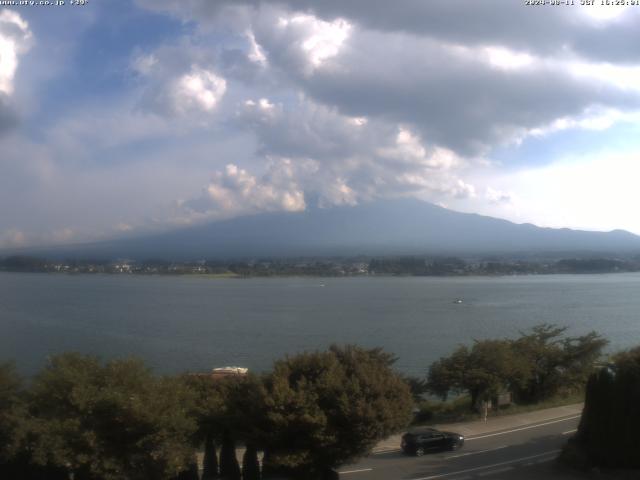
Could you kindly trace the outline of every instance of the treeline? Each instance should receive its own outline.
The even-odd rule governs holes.
[[[15,272],[37,272],[135,274],[201,274],[248,277],[293,276],[310,276],[329,277],[371,275],[412,276],[524,275],[535,274],[573,274],[632,272],[640,271],[640,259],[580,258],[551,261],[498,260],[494,259],[467,260],[456,257],[428,258],[424,257],[346,258],[320,259],[316,258],[300,259],[264,259],[245,261],[204,260],[195,262],[171,262],[164,260],[122,261],[100,260],[76,260],[55,261],[29,256],[12,256],[0,259],[0,270]]]
[[[500,394],[510,393],[517,404],[534,404],[562,394],[583,390],[587,380],[594,371],[596,361],[600,359],[607,341],[595,332],[576,337],[564,337],[566,328],[542,323],[514,339],[483,340],[474,342],[471,346],[460,346],[452,354],[433,363],[429,369],[425,390],[444,399],[451,394],[467,394],[470,399],[469,408],[478,411],[482,402],[494,401]]]
[[[290,276],[350,276],[367,274],[367,263],[358,259],[308,259],[237,261],[204,260],[195,262],[170,262],[162,259],[137,261],[129,260],[95,260],[91,259],[51,260],[27,256],[13,256],[0,259],[0,271],[21,272],[62,273],[151,274],[173,275],[201,274],[248,277]]]
[[[155,376],[138,360],[116,360],[104,363],[93,357],[71,353],[56,356],[26,385],[9,365],[0,366],[0,478],[28,480],[68,479],[83,480],[140,480],[169,479],[194,480],[199,478],[196,452],[204,448],[204,468],[202,479],[255,480],[259,478],[286,478],[315,479],[336,478],[335,467],[366,453],[381,439],[405,427],[411,419],[413,403],[409,386],[392,368],[394,358],[379,349],[368,350],[353,346],[333,347],[326,351],[290,356],[276,362],[271,372],[263,375],[232,376],[217,378],[207,375]],[[236,448],[239,444],[246,448],[241,468],[236,458]],[[263,452],[261,472],[257,452]]]
[[[556,261],[480,260],[471,262],[455,257],[428,259],[420,257],[397,257],[371,260],[368,268],[369,274],[386,275],[432,276],[503,275],[554,274],[614,273],[640,271],[640,262],[637,258],[629,259],[588,258],[584,259],[564,259]]]

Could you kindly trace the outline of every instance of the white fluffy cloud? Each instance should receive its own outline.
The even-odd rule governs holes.
[[[13,92],[14,87],[13,82],[16,71],[18,67],[18,59],[19,55],[24,54],[30,47],[32,36],[28,23],[16,12],[5,9],[0,12],[0,92],[10,96]]]
[[[287,160],[281,160],[277,162],[272,162],[266,173],[259,178],[234,164],[228,164],[223,171],[219,171],[214,174],[209,185],[205,188],[200,197],[180,203],[181,207],[195,218],[223,218],[243,214],[272,211],[300,211],[306,209],[304,193],[296,183],[291,162]]]
[[[570,175],[560,166],[564,145],[550,145],[554,140],[582,129],[601,137],[621,126],[630,131],[640,120],[640,56],[637,51],[639,9],[538,9],[492,0],[473,6],[466,0],[406,1],[402,8],[386,0],[183,0],[135,0],[137,5],[178,19],[158,43],[151,37],[127,50],[104,45],[104,68],[87,65],[87,77],[99,80],[68,102],[37,98],[17,80],[37,57],[24,55],[44,22],[6,9],[0,13],[0,132],[16,121],[15,111],[32,112],[29,126],[3,137],[0,161],[0,204],[21,203],[15,214],[8,206],[0,212],[0,229],[11,230],[3,242],[90,237],[101,232],[138,230],[146,225],[157,226],[266,211],[303,209],[309,206],[351,205],[374,199],[411,195],[458,208],[521,219],[542,219],[542,213],[524,207],[547,192],[527,188],[518,173],[533,171],[529,163],[551,164],[567,186],[592,170],[586,161],[574,164]],[[79,76],[77,61],[87,56],[80,31],[63,62],[48,80]],[[601,186],[601,199],[611,207],[616,197],[613,186]],[[47,235],[33,235],[28,223],[47,226]],[[635,172],[630,163],[617,162],[630,179]],[[168,23],[154,15],[148,18],[164,29]],[[108,72],[118,89],[104,88]],[[556,201],[570,206],[571,196],[557,196]],[[547,210],[563,210],[540,200]],[[79,219],[70,226],[63,216]],[[550,144],[539,156],[536,147]],[[176,198],[186,199],[171,211]],[[29,105],[16,105],[29,97]]]
[[[193,66],[190,72],[185,74],[178,78],[174,86],[173,97],[175,110],[181,113],[185,113],[194,110],[200,110],[206,112],[212,111],[216,106],[226,91],[226,81],[211,71],[195,66]]]
[[[301,99],[293,105],[285,105],[262,98],[244,102],[238,114],[239,124],[254,133],[259,141],[259,153],[274,158],[286,158],[294,168],[291,173],[310,198],[315,198],[320,206],[352,204],[386,196],[394,196],[412,193],[436,200],[449,197],[461,198],[475,195],[474,187],[459,177],[458,172],[466,162],[450,150],[429,144],[407,126],[395,126],[361,117],[350,117],[306,99]]]
[[[19,63],[19,57],[24,54],[31,48],[33,36],[27,22],[16,12],[4,8],[0,12],[0,134],[17,124],[17,115],[12,97],[15,87],[14,82]]]
[[[211,113],[216,110],[227,91],[227,81],[215,70],[210,61],[195,48],[190,53],[185,55],[181,50],[188,49],[189,44],[161,48],[153,52],[140,54],[134,57],[131,63],[131,68],[139,77],[139,83],[142,97],[141,104],[144,109],[167,115],[188,117]]]

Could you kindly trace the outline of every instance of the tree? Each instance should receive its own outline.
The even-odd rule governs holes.
[[[16,373],[13,366],[8,364],[0,364],[0,462],[5,463],[15,454],[18,448],[19,423],[21,423],[20,412],[22,406],[21,391],[21,382]]]
[[[618,468],[640,468],[640,444],[637,439],[638,431],[640,427],[640,368],[640,346],[614,357],[612,366],[601,369],[590,376],[586,389],[585,406],[577,434],[569,445],[563,450],[563,458],[568,459],[580,458],[584,466],[589,467],[598,466]]]
[[[24,451],[24,444],[26,437],[26,417],[24,395],[21,380],[16,373],[13,364],[0,364],[0,478],[27,478],[29,474],[29,457]]]
[[[176,480],[199,480],[197,460],[193,458],[187,468],[179,473],[176,478]]]
[[[503,392],[512,390],[515,386],[525,381],[528,374],[528,367],[516,353],[509,340],[485,340],[475,342],[468,358],[468,364],[463,376],[463,386],[470,394],[472,407],[478,408],[480,401],[488,401],[496,397]]]
[[[33,418],[31,429],[32,441],[30,445],[35,462],[42,465],[69,466],[78,478],[113,480],[125,478],[133,480],[168,478],[185,469],[191,461],[195,452],[192,445],[195,423],[187,414],[192,398],[190,391],[175,379],[154,377],[142,363],[136,360],[116,360],[103,365],[97,358],[76,354],[63,354],[53,358],[50,363],[35,379],[31,390],[30,413]]]
[[[428,382],[424,379],[412,376],[403,376],[404,381],[406,382],[410,389],[414,402],[417,403],[421,402],[423,399],[423,395],[429,391]]]
[[[213,433],[209,432],[206,436],[204,447],[203,472],[202,480],[212,480],[218,477],[218,464],[216,448],[213,436]]]
[[[584,387],[589,376],[593,371],[593,364],[601,355],[607,341],[594,332],[578,337],[562,337],[567,327],[560,327],[548,324],[542,324],[532,328],[531,332],[527,334],[523,333],[519,338],[514,341],[514,347],[520,357],[526,360],[529,370],[526,381],[516,385],[514,392],[517,400],[528,403],[537,402],[554,396],[561,390],[576,390]]]
[[[260,480],[260,467],[257,454],[257,447],[253,444],[247,444],[245,452],[243,456],[242,479],[245,480]]]
[[[442,357],[430,366],[427,379],[427,387],[429,392],[445,401],[451,393],[458,394],[465,392],[464,381],[464,376],[469,360],[469,350],[466,346],[461,345],[448,357]]]
[[[413,403],[408,385],[391,368],[394,358],[378,349],[367,350],[354,346],[332,346],[329,351],[301,354],[275,362],[273,373],[266,380],[266,411],[269,439],[265,462],[269,467],[280,466],[309,479],[325,475],[327,471],[370,451],[377,441],[406,426],[410,420]]]
[[[250,375],[232,376],[215,379],[209,376],[186,376],[183,380],[196,395],[196,400],[192,414],[198,425],[198,439],[205,438],[205,453],[213,451],[215,447],[206,447],[206,442],[222,441],[222,449],[220,455],[220,473],[222,477],[236,478],[240,471],[235,454],[235,439],[254,445],[264,444],[266,430],[263,425],[265,417],[263,413],[265,391],[260,377]],[[216,466],[209,462],[214,462],[214,455],[205,456],[205,478],[210,477],[209,471],[216,471]]]
[[[445,399],[449,393],[468,393],[471,399],[470,408],[474,410],[478,410],[480,401],[486,401],[522,382],[527,377],[526,365],[515,353],[509,340],[485,340],[475,341],[471,349],[464,346],[458,347],[450,357],[443,357],[432,365],[429,370],[428,379],[429,391]]]
[[[239,464],[236,455],[236,445],[230,430],[225,430],[223,435],[222,446],[220,457],[220,475],[223,479],[230,480],[241,480],[241,473]]]
[[[563,337],[566,328],[543,324],[533,328],[530,333],[523,333],[516,339],[475,341],[471,348],[460,346],[448,357],[442,357],[431,365],[428,375],[428,391],[445,399],[451,393],[457,394],[466,393],[471,397],[471,408],[476,410],[480,401],[490,399],[504,391],[514,392],[516,400],[527,403],[536,402],[549,398],[563,390],[575,390],[583,388],[589,375],[593,370],[593,364],[600,356],[607,341],[594,332],[578,337]]]

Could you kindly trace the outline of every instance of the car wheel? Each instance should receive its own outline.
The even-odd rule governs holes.
[[[423,447],[417,447],[415,452],[415,456],[419,457],[424,455],[425,451]]]

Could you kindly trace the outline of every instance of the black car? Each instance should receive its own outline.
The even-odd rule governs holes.
[[[456,433],[439,431],[432,428],[417,428],[411,430],[402,437],[401,447],[404,453],[417,456],[421,456],[428,451],[447,450],[454,450],[462,447],[464,443],[464,436]]]

